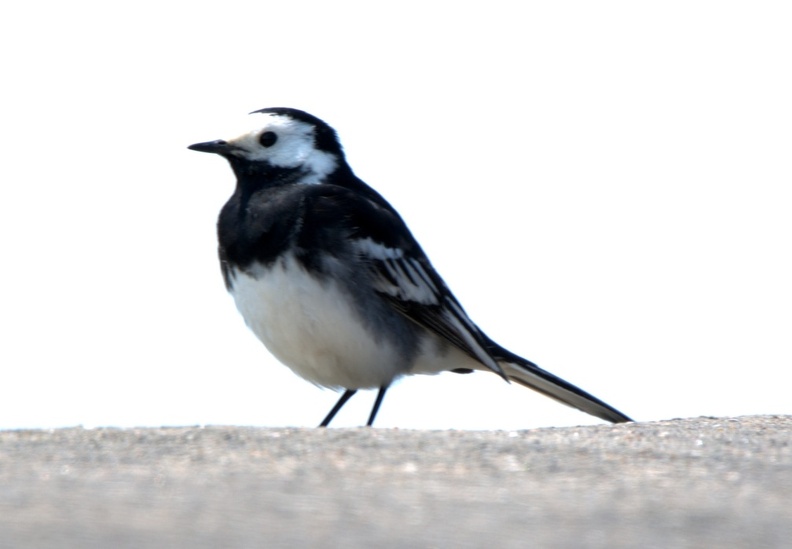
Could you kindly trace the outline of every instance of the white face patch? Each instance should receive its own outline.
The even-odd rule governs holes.
[[[305,168],[308,173],[303,182],[307,184],[318,184],[338,167],[339,160],[334,154],[315,149],[314,138],[314,126],[295,120],[288,116],[269,113],[253,113],[264,117],[264,124],[256,129],[248,131],[226,141],[240,149],[232,154],[254,161],[266,162],[276,167],[291,168]],[[259,138],[264,132],[273,132],[278,138],[271,146],[266,147],[260,143]]]

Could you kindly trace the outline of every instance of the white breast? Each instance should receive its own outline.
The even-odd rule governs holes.
[[[405,367],[398,352],[385,342],[375,341],[350,304],[347,296],[332,282],[321,282],[305,270],[292,255],[276,262],[272,267],[255,269],[251,275],[234,270],[232,294],[238,309],[251,329],[275,357],[305,379],[321,386],[351,388],[372,388],[388,385]]]

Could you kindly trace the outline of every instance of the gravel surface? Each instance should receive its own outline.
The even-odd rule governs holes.
[[[385,429],[293,429],[209,427],[0,431],[0,548],[96,548],[419,547],[639,547],[643,548],[792,547],[792,415],[732,418],[700,418],[649,423],[517,431],[412,431]]]

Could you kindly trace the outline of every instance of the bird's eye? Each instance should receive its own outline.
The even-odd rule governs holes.
[[[259,138],[260,144],[265,147],[270,147],[276,143],[278,137],[277,134],[271,131],[266,131],[261,134]]]

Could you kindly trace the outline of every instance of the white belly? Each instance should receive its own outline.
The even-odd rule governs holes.
[[[376,341],[363,324],[346,297],[334,283],[322,283],[309,274],[291,256],[276,262],[271,268],[261,268],[252,275],[234,271],[232,292],[238,309],[251,329],[275,357],[305,379],[321,386],[351,388],[373,388],[387,385],[409,366],[402,363],[398,352],[385,341]]]

